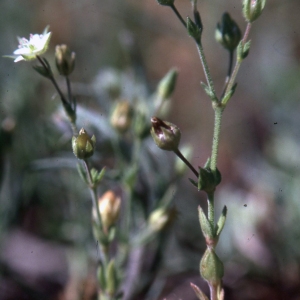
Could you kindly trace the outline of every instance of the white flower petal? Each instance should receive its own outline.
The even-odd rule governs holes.
[[[13,52],[15,55],[28,55],[32,54],[32,51],[28,48],[20,48],[16,50]]]
[[[25,59],[21,56],[18,56],[14,61],[14,62],[18,62],[22,60],[23,60]]]
[[[48,25],[44,30],[43,34],[31,34],[28,41],[27,39],[18,37],[19,45],[18,49],[17,49],[12,53],[14,54],[13,58],[15,58],[14,62],[17,62],[23,60],[30,60],[35,59],[37,55],[40,55],[46,52],[50,41],[51,36],[51,32],[47,32],[49,27]]]

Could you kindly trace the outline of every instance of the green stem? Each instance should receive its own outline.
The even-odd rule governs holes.
[[[93,183],[91,175],[89,166],[87,160],[83,160],[83,162],[86,172],[89,184],[88,186],[90,191],[92,200],[93,206],[96,211],[98,224],[101,226],[102,222],[101,223],[101,218],[97,202],[97,192],[96,188]]]
[[[230,91],[233,86],[237,75],[242,62],[242,61],[237,60],[233,71],[230,78],[226,89],[224,95],[225,95]],[[246,43],[251,29],[251,23],[248,23],[242,40],[243,45]]]
[[[227,89],[227,88],[230,78],[232,72],[233,62],[233,53],[234,53],[233,51],[229,51],[229,62],[228,69],[225,81],[224,88],[222,94],[220,98],[221,99],[223,98]]]
[[[127,244],[129,243],[130,237],[130,227],[132,219],[132,203],[133,191],[131,186],[127,185],[125,185],[126,196],[127,201],[125,211],[125,217],[124,235],[126,243]]]
[[[196,42],[197,48],[200,58],[204,72],[206,79],[208,85],[210,89],[213,93],[215,95],[216,95],[214,86],[210,73],[206,59],[202,45],[202,43],[200,42]]]
[[[215,218],[214,214],[215,216],[214,209],[214,192],[212,192],[207,194],[208,198],[207,200],[208,202],[208,219],[214,229],[215,226]]]
[[[45,63],[42,58],[38,55],[36,56],[39,61],[45,69],[50,71],[49,77],[50,80],[54,86],[60,97],[63,103],[67,103],[67,101],[65,97],[59,87],[53,75],[51,70],[49,70],[48,66]]]
[[[72,131],[74,136],[77,136],[78,132],[78,130],[75,121],[72,121],[70,117],[66,108],[67,107],[71,105],[67,100],[59,87],[52,73],[50,66],[48,67],[42,58],[38,55],[36,57],[44,68],[46,69],[44,70],[49,70],[49,80],[51,81],[59,95],[66,113],[70,120]],[[67,84],[68,88],[68,94],[70,98],[70,83]],[[73,108],[76,114],[76,104]]]
[[[125,211],[124,226],[124,236],[127,242],[128,240],[129,242],[130,232],[130,227],[132,223],[132,201],[134,185],[136,181],[137,174],[140,156],[140,153],[142,142],[138,137],[135,137],[134,140],[133,148],[132,152],[133,152],[131,159],[130,164],[127,168],[130,167],[131,168],[131,172],[135,172],[136,173],[132,174],[129,175],[134,177],[132,179],[131,177],[131,182],[126,182],[124,185],[124,189],[126,192],[127,198],[126,196],[127,200]]]
[[[215,115],[214,128],[213,141],[212,146],[212,150],[210,166],[211,170],[214,172],[216,171],[217,165],[218,152],[220,136],[221,126],[222,115],[224,108],[225,107],[220,106],[216,106],[215,108],[214,106]]]
[[[74,99],[73,98],[71,87],[71,85],[70,80],[68,76],[65,76],[66,80],[66,81],[68,96],[69,103],[71,104],[73,109],[75,110],[76,108],[76,104]]]

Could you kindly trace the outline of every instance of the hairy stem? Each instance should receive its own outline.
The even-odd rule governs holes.
[[[225,81],[224,88],[222,94],[220,98],[221,99],[223,98],[227,89],[228,84],[232,73],[233,61],[233,53],[234,53],[233,51],[229,51],[229,61],[227,75]]]
[[[225,107],[219,106],[218,106],[214,108],[215,112],[214,130],[212,147],[212,151],[211,158],[210,167],[213,172],[215,172],[217,167],[218,152],[220,136],[221,126],[222,115],[224,108]]]
[[[97,220],[100,226],[101,226],[102,222],[101,223],[101,218],[99,210],[97,203],[97,192],[96,188],[93,183],[92,180],[90,169],[88,164],[87,160],[83,160],[83,162],[86,172],[89,184],[88,186],[91,194],[91,197],[94,209],[96,210],[97,218]]]
[[[197,48],[202,65],[203,69],[206,79],[208,85],[210,89],[213,93],[215,95],[216,95],[214,86],[210,73],[206,59],[202,45],[202,43],[200,42],[196,42]]]
[[[233,86],[237,75],[242,62],[237,60],[233,71],[230,78],[226,89],[224,95],[228,93],[231,89]],[[248,23],[242,40],[243,46],[246,43],[251,29],[251,23]]]
[[[208,193],[208,200],[207,198],[208,204],[208,219],[214,229],[215,225],[215,218],[214,214],[215,216],[214,209],[214,192],[210,193]]]

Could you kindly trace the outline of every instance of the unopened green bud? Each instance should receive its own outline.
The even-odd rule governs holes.
[[[214,286],[218,286],[221,284],[221,280],[224,274],[224,267],[222,262],[216,254],[213,248],[207,248],[201,260],[200,265],[200,271],[201,275],[209,284]]]
[[[215,181],[214,175],[211,170],[210,168],[203,168],[199,167],[198,187],[198,190],[201,190],[206,192],[209,193],[214,191],[216,186]]]
[[[266,0],[244,0],[243,3],[243,13],[245,18],[247,22],[251,23],[255,21],[261,14],[265,6],[266,2]]]
[[[173,6],[175,1],[176,0],[157,0],[157,1],[160,5],[167,6]]]
[[[73,136],[72,140],[72,144],[73,152],[76,157],[80,159],[85,159],[90,157],[93,155],[96,142],[96,139],[94,135],[91,138],[83,128],[79,131],[79,135],[77,137]]]
[[[178,150],[179,142],[180,144],[181,133],[179,128],[175,125],[171,123],[166,121],[162,121],[162,120],[156,117],[152,117],[151,120],[152,126],[151,130],[151,134],[155,142],[158,147],[164,150],[170,151],[174,151]]]
[[[149,225],[151,229],[152,230],[156,232],[160,231],[165,227],[169,220],[169,215],[167,210],[163,208],[158,208],[151,213],[149,217]]]
[[[116,131],[120,133],[124,133],[130,128],[133,116],[133,110],[130,104],[127,100],[120,100],[113,109],[110,119],[110,122],[112,126]]]
[[[187,16],[187,20],[186,24],[188,33],[196,42],[196,43],[200,43],[201,39],[202,29],[193,21],[188,17]]]
[[[230,51],[232,51],[236,48],[238,44],[241,39],[241,32],[236,22],[232,19],[228,13],[224,13],[222,17],[222,21],[221,22],[217,24],[217,28],[215,32],[215,37],[217,41],[218,42],[226,49]]]
[[[143,139],[147,137],[149,135],[150,127],[146,113],[142,111],[137,109],[135,113],[134,124],[134,132],[137,137],[141,139]]]
[[[159,83],[157,90],[158,95],[163,99],[167,99],[171,96],[174,91],[176,83],[178,73],[177,70],[173,69],[171,69],[161,80]]]
[[[75,66],[75,56],[76,56],[74,52],[71,52],[67,45],[63,44],[61,45],[57,45],[55,49],[55,57],[56,65],[58,70],[61,75],[66,76],[70,75],[73,71]]]

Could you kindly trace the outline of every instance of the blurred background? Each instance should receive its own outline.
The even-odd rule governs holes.
[[[252,42],[249,56],[243,63],[237,78],[238,87],[224,114],[220,148],[219,166],[223,179],[216,193],[217,216],[225,204],[228,208],[228,217],[217,251],[225,266],[225,299],[300,299],[300,117],[300,64],[300,4],[298,0],[269,0],[262,15],[254,24],[250,36]],[[71,152],[70,141],[72,134],[63,116],[58,98],[51,84],[32,70],[32,63],[15,63],[8,59],[0,59],[1,82],[0,119],[0,299],[72,299],[72,291],[80,285],[83,299],[91,299],[95,286],[94,272],[89,269],[91,257],[96,257],[96,248],[89,226],[91,205],[88,192],[76,172],[76,159]],[[182,143],[189,143],[193,149],[192,163],[196,166],[203,166],[210,153],[213,127],[213,113],[210,102],[199,84],[205,80],[195,45],[171,10],[158,5],[155,0],[133,0],[74,0],[70,1],[54,0],[2,0],[0,4],[1,18],[1,37],[0,52],[4,55],[11,54],[17,47],[17,36],[28,37],[30,33],[41,33],[48,24],[53,36],[46,56],[53,65],[55,45],[65,43],[76,53],[76,68],[71,78],[79,107],[87,111],[105,115],[104,95],[118,79],[120,95],[147,97],[153,93],[159,80],[174,66],[180,72],[167,119],[180,127],[182,134]],[[179,214],[165,245],[163,261],[151,291],[134,299],[196,299],[188,283],[194,282],[207,291],[206,284],[199,278],[198,265],[205,246],[197,218],[197,205],[205,206],[205,194],[197,192],[187,179],[193,175],[189,171],[179,182],[174,201]],[[198,6],[204,26],[203,45],[217,91],[221,94],[228,63],[228,54],[214,39],[214,31],[223,13],[227,11],[244,32],[245,24],[241,11],[241,1],[199,1]],[[191,16],[190,0],[176,0],[175,4],[183,16]],[[86,116],[79,120],[79,126],[96,127],[98,121]],[[165,163],[174,160],[173,153],[164,153]],[[100,102],[103,109],[97,108]]]

